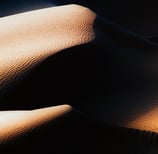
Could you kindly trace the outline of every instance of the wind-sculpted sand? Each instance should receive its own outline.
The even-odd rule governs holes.
[[[52,122],[59,117],[71,111],[73,107],[92,119],[102,121],[113,126],[129,128],[158,133],[157,112],[157,93],[158,77],[157,66],[158,53],[157,55],[158,46],[155,42],[145,39],[110,21],[103,19],[91,10],[85,7],[77,5],[66,5],[61,6],[37,10],[1,18],[0,19],[0,109],[2,109],[0,113],[0,144],[6,143],[35,129],[47,123]],[[55,106],[56,102],[60,104],[71,101],[70,105]],[[41,108],[36,110],[23,110],[26,107],[30,108]],[[17,105],[21,106],[21,110],[15,110]],[[44,108],[47,106],[54,106],[52,107]],[[7,107],[9,111],[5,111]]]
[[[0,28],[1,26],[0,35],[0,43],[1,41],[0,50],[0,90],[4,89],[8,84],[16,79],[41,62],[45,59],[62,50],[70,47],[86,43],[94,39],[94,33],[92,27],[96,15],[88,9],[80,6],[72,5],[66,5],[68,6],[63,6],[34,11],[2,18],[0,20]]]

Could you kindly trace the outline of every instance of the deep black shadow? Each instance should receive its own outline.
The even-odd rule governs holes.
[[[91,44],[88,44],[79,46],[67,49],[49,58],[42,63],[26,77],[21,81],[19,81],[16,85],[11,87],[9,91],[1,96],[0,102],[0,106],[1,110],[12,109],[32,109],[36,108],[49,106],[66,103],[71,104],[75,106],[83,101],[85,102],[89,102],[90,97],[95,95],[95,91],[96,85],[95,86],[96,78],[96,57],[95,55],[96,47]]]

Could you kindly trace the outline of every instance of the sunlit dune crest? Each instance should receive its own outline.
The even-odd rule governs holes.
[[[8,141],[17,137],[23,134],[27,133],[35,128],[37,128],[60,117],[69,112],[72,110],[71,106],[67,105],[62,105],[58,106],[50,107],[45,108],[28,111],[1,111],[0,114],[0,144],[3,143],[8,142]]]
[[[93,24],[97,15],[89,9],[78,5],[66,5],[64,6],[54,7],[32,11],[14,15],[6,17],[0,18],[0,54],[0,90],[5,88],[10,83],[26,72],[34,67],[50,56],[64,49],[83,44],[87,43],[93,40],[95,36],[93,29]]]

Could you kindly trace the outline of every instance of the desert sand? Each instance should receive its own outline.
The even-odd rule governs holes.
[[[48,8],[27,12],[0,18],[0,93],[7,93],[14,84],[18,83],[31,74],[35,69],[40,68],[42,62],[44,62],[49,58],[65,50],[76,50],[76,48],[83,53],[88,51],[83,46],[88,45],[89,52],[94,51],[99,55],[100,53],[99,61],[102,66],[103,70],[99,69],[99,85],[97,98],[95,101],[95,96],[87,90],[88,98],[92,96],[93,104],[85,103],[87,100],[83,101],[82,107],[86,106],[84,111],[90,118],[104,122],[111,125],[142,131],[148,131],[154,133],[158,133],[157,112],[157,102],[153,101],[153,90],[157,91],[152,87],[157,81],[157,69],[152,66],[157,66],[157,54],[154,52],[157,51],[157,44],[149,40],[143,38],[111,22],[102,19],[91,10],[85,7],[72,4],[74,5],[68,5]],[[8,110],[0,111],[0,144],[8,142],[48,123],[52,123],[56,119],[70,112],[75,105],[71,107],[71,105],[63,105],[59,106],[56,106],[31,110]],[[62,77],[63,81],[69,75],[65,73]],[[93,76],[88,76],[85,83]],[[103,98],[106,96],[111,96],[111,98]],[[96,73],[96,67],[94,67],[94,72]],[[38,86],[44,84],[39,82]],[[57,87],[53,87],[55,92]],[[88,64],[90,59],[86,60]],[[96,90],[93,86],[93,92]],[[54,74],[50,67],[51,73]],[[145,52],[147,48],[149,52]],[[93,64],[97,64],[93,60]],[[51,85],[47,84],[47,88]],[[83,59],[80,59],[81,64]],[[83,71],[82,74],[87,73]],[[114,81],[110,82],[112,78]],[[17,102],[15,98],[14,103]],[[30,86],[36,86],[34,84]],[[33,102],[27,102],[31,104]],[[147,85],[152,85],[151,87]]]

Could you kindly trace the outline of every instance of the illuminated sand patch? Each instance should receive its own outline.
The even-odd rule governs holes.
[[[0,144],[3,143],[7,142],[19,136],[29,132],[36,128],[37,128],[49,122],[54,122],[52,121],[64,115],[72,110],[71,106],[67,105],[59,105],[61,106],[57,106],[44,108],[28,111],[1,111],[0,114]]]
[[[154,108],[149,111],[144,113],[138,117],[134,120],[131,121],[126,124],[125,123],[125,127],[137,129],[142,130],[154,132],[158,133],[158,107],[156,107]]]

